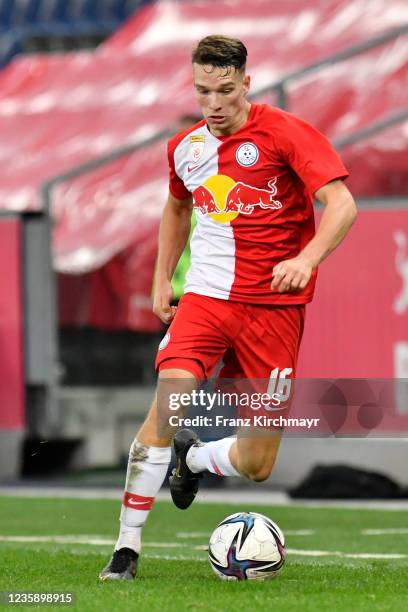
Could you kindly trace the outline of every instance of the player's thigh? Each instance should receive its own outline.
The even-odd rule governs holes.
[[[268,431],[273,421],[279,418],[279,423],[274,422],[272,426],[277,427],[284,425],[284,420],[290,409],[293,385],[291,380],[295,375],[298,352],[303,329],[304,307],[257,307],[244,305],[243,314],[247,319],[247,325],[235,339],[233,345],[225,354],[224,365],[219,374],[218,383],[221,389],[227,389],[238,398],[234,403],[237,417],[246,421],[252,426],[264,428]],[[272,442],[271,447],[277,446]]]
[[[160,344],[156,359],[156,369],[160,371],[164,368],[175,368],[187,370],[202,380],[209,378],[229,345],[228,328],[228,320],[231,315],[227,301],[194,294],[186,294],[180,301],[176,314],[165,336]]]
[[[231,372],[226,368],[224,374],[233,376],[233,369],[238,366],[243,378],[255,380],[264,380],[267,387],[269,386],[268,380],[272,376],[279,378],[282,374],[290,379],[295,373],[298,354],[304,323],[304,306],[296,306],[274,307],[268,306],[246,306],[248,323],[236,339],[233,346],[236,366],[232,362]],[[264,391],[267,389],[258,389]]]

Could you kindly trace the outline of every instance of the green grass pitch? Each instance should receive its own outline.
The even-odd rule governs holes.
[[[220,504],[194,504],[188,511],[179,511],[169,503],[156,503],[145,530],[144,545],[137,580],[131,583],[99,582],[97,575],[110,556],[117,533],[120,502],[109,500],[95,500],[0,497],[0,591],[51,592],[74,592],[76,600],[73,608],[79,611],[197,611],[250,611],[255,610],[318,611],[408,610],[408,528],[406,512],[325,508],[251,506]],[[263,582],[225,582],[216,578],[207,562],[205,549],[209,534],[224,517],[234,512],[250,510],[260,512],[275,520],[286,534],[287,557],[285,566],[276,579]],[[68,606],[37,606],[29,605],[30,609],[60,609]],[[370,535],[365,531],[372,529],[389,530],[384,534]],[[59,536],[56,541],[49,541],[49,536]],[[18,537],[32,541],[15,541]]]

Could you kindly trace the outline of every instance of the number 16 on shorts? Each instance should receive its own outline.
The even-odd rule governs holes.
[[[267,392],[269,396],[273,396],[278,398],[280,403],[281,404],[289,399],[292,386],[292,379],[288,377],[292,374],[293,368],[285,368],[279,371],[279,368],[275,368],[270,372],[269,382]]]

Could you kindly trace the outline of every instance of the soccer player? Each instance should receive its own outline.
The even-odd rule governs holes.
[[[346,236],[356,216],[355,202],[343,181],[348,174],[337,154],[324,136],[300,118],[265,104],[250,103],[247,99],[251,78],[246,72],[247,50],[241,41],[221,36],[209,36],[200,41],[192,54],[193,82],[204,119],[169,140],[170,191],[160,225],[154,312],[170,326],[159,347],[156,364],[159,373],[157,393],[146,419],[131,446],[120,521],[120,533],[112,558],[100,575],[101,579],[134,579],[141,546],[141,531],[164,479],[170,462],[172,430],[163,425],[166,407],[157,408],[165,385],[171,382],[174,391],[192,391],[212,375],[218,362],[224,360],[220,376],[229,379],[267,379],[281,373],[294,377],[304,321],[305,305],[312,300],[318,266]],[[280,435],[230,437],[202,444],[192,430],[182,429],[173,438],[177,464],[170,479],[171,495],[176,506],[183,509],[191,504],[197,491],[201,474],[206,470],[221,476],[242,476],[254,481],[263,481],[270,475],[279,447]],[[191,266],[186,280],[185,293],[177,308],[172,305],[171,278],[189,235],[191,213],[194,206],[198,222],[191,239]],[[313,204],[314,196],[325,206],[318,231],[314,230]]]

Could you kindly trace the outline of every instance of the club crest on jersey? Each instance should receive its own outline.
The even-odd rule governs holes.
[[[238,163],[242,166],[247,167],[253,166],[257,162],[259,158],[259,151],[256,145],[250,142],[246,142],[239,146],[236,152],[236,159]]]
[[[264,210],[275,210],[283,208],[281,202],[274,197],[277,195],[277,186],[276,188],[277,177],[274,177],[268,181],[268,188],[264,189],[251,186],[246,184],[241,181],[237,182],[227,175],[214,175],[205,180],[205,182],[193,191],[193,202],[194,208],[204,214],[208,214],[212,219],[218,223],[223,223],[232,221],[240,214],[247,215],[251,215],[256,208]]]
[[[204,153],[205,137],[204,135],[191,135],[190,138],[190,149],[189,156],[190,160],[193,164],[197,164],[201,159]]]

